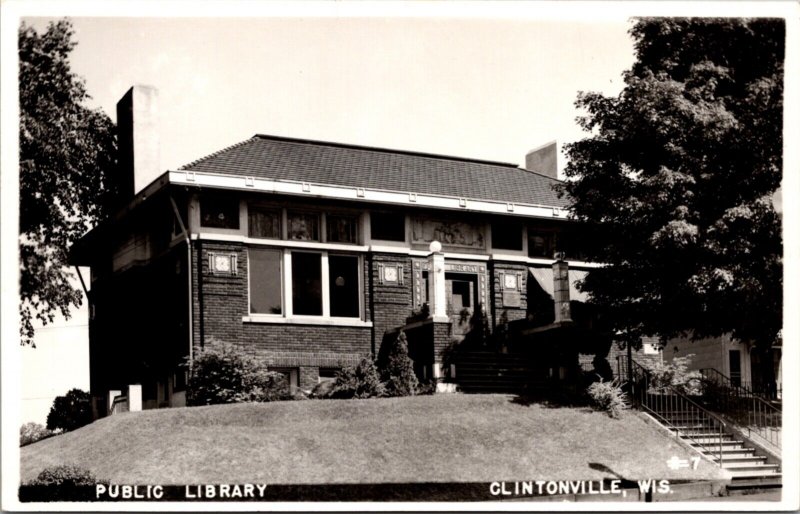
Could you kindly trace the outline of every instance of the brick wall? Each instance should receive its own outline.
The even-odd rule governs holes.
[[[412,279],[412,262],[408,256],[375,253],[368,260],[371,269],[370,282],[373,293],[372,302],[372,319],[374,327],[373,351],[377,354],[385,331],[405,325],[406,319],[412,314],[412,292],[413,288]],[[403,283],[381,283],[379,272],[380,265],[399,265],[403,267]]]
[[[528,270],[526,265],[515,263],[508,263],[495,261],[489,264],[490,293],[490,300],[492,304],[493,326],[499,322],[502,314],[505,310],[508,322],[527,318],[527,292]],[[503,285],[501,282],[503,273],[517,274],[520,282],[518,287],[519,297],[519,306],[514,306],[504,303],[503,296]]]

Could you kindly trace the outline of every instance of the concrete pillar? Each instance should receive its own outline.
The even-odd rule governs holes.
[[[552,265],[554,280],[554,294],[555,322],[572,322],[571,317],[569,279],[569,275],[568,264],[563,259],[561,255],[557,254],[557,259]]]
[[[449,321],[446,310],[447,303],[446,298],[444,256],[441,245],[437,240],[430,243],[430,249],[431,253],[428,259],[430,267],[428,274],[428,282],[430,306],[430,311],[434,322],[444,322]]]
[[[142,386],[139,384],[131,384],[128,388],[128,394],[129,412],[137,412],[142,410]]]
[[[107,414],[110,415],[112,414],[114,399],[122,394],[121,390],[109,390],[108,395],[107,410]]]

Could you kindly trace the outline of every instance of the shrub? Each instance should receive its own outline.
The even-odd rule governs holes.
[[[405,333],[401,331],[388,350],[385,363],[380,371],[382,380],[385,386],[385,392],[386,396],[408,396],[416,394],[418,383],[416,375],[413,368],[413,361],[409,358],[408,351],[407,338]]]
[[[85,486],[93,486],[99,482],[92,472],[84,468],[72,465],[60,465],[46,468],[40,472],[37,478],[27,483],[27,485],[42,486],[60,486],[64,487]]]
[[[588,388],[587,392],[595,408],[606,412],[612,418],[620,418],[628,406],[624,393],[621,388],[616,385],[612,382],[601,382],[592,383]]]
[[[24,423],[20,428],[20,446],[31,444],[56,434],[56,432],[48,429],[44,426],[38,423],[32,422]]]
[[[651,392],[661,392],[669,388],[686,395],[698,395],[702,394],[702,376],[700,372],[695,370],[688,370],[694,353],[683,357],[676,357],[669,363],[657,362],[649,363],[648,368],[650,375],[650,382],[649,384]]]
[[[289,398],[289,387],[284,375],[270,371],[253,357],[244,353],[233,345],[217,343],[210,344],[195,354],[192,364],[187,391],[187,404],[191,406],[246,402],[260,402],[281,400]]]
[[[74,388],[65,395],[56,397],[47,417],[47,428],[51,430],[61,429],[65,431],[71,431],[86,425],[92,422],[93,418],[91,402],[91,397],[89,393],[76,388]]]
[[[90,501],[94,499],[94,485],[99,484],[108,484],[108,480],[98,480],[91,471],[74,465],[59,465],[43,469],[36,478],[23,484],[19,492],[20,501],[26,502],[37,501]]]
[[[312,390],[310,396],[313,398],[323,399],[326,398],[330,398],[333,392],[336,381],[328,380],[323,382],[318,383]]]
[[[333,387],[328,397],[344,399],[354,398],[358,399],[385,396],[385,388],[383,383],[381,383],[377,368],[371,357],[363,357],[357,366],[344,368],[337,374]]]

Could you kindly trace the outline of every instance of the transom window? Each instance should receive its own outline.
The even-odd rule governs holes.
[[[528,253],[529,257],[553,258],[556,249],[555,242],[555,232],[539,231],[532,229],[528,229]]]
[[[281,212],[278,210],[268,209],[256,206],[249,206],[248,211],[248,236],[256,238],[281,239],[282,235],[281,230]]]
[[[288,235],[288,240],[311,241],[320,241],[319,222],[320,215],[316,213],[288,211],[287,217]]]
[[[406,234],[405,215],[401,213],[370,212],[370,234],[372,239],[377,240],[404,242],[406,239]]]
[[[236,197],[224,195],[208,194],[200,197],[200,218],[201,226],[210,228],[239,229],[239,201]]]
[[[497,249],[514,250],[521,251],[523,247],[522,224],[512,221],[503,221],[505,222],[492,223],[492,248]]]

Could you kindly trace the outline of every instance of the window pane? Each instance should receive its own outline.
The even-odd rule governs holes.
[[[235,197],[231,197],[212,195],[207,195],[200,198],[200,204],[201,226],[205,227],[235,229],[239,229],[239,201]]]
[[[250,249],[248,252],[249,258],[250,310],[251,313],[264,314],[282,314],[281,285],[281,265],[282,251]]]
[[[349,216],[326,215],[327,242],[348,243],[356,243],[356,218]]]
[[[329,255],[329,271],[330,311],[331,316],[344,317],[360,317],[358,275],[358,257],[349,256]]]
[[[319,215],[314,213],[290,212],[288,214],[288,238],[291,240],[296,240],[319,241]]]
[[[322,315],[321,267],[321,254],[292,252],[292,291],[293,313],[300,315]]]
[[[530,257],[536,257],[553,258],[554,254],[553,239],[553,234],[548,232],[538,232],[529,230],[529,242],[528,253]]]
[[[522,225],[512,222],[505,222],[501,223],[492,223],[492,247],[497,249],[518,250],[522,250]]]
[[[281,238],[280,212],[264,209],[257,207],[249,206],[248,211],[248,233],[249,237],[279,239]]]
[[[372,212],[370,215],[370,230],[371,238],[377,240],[398,241],[402,242],[406,240],[405,231],[405,214]]]

